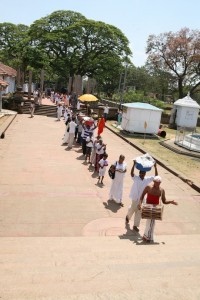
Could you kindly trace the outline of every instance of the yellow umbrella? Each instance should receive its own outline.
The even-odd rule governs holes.
[[[83,102],[91,102],[98,101],[98,98],[91,94],[85,94],[81,95],[78,99]]]

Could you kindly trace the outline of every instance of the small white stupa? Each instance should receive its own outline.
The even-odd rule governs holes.
[[[185,148],[189,150],[200,152],[200,134],[196,133],[196,128],[198,117],[200,107],[197,102],[192,99],[189,94],[185,97],[174,102],[173,110],[172,111],[170,121],[170,125],[175,125],[177,128],[175,140],[175,144],[176,144]]]
[[[185,97],[174,102],[174,103],[170,119],[170,125],[175,125],[178,127],[183,127],[196,128],[198,117],[200,107],[197,102],[192,99],[189,94]]]

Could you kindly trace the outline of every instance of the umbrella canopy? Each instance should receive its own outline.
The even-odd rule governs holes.
[[[78,99],[83,102],[93,102],[98,101],[98,98],[91,94],[85,94],[81,95]]]

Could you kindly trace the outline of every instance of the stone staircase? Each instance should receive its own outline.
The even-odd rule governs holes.
[[[57,117],[57,107],[53,105],[40,105],[36,104],[35,109],[35,115],[41,115],[49,117]],[[22,113],[25,114],[30,114],[30,102],[32,101],[26,100],[22,108]]]
[[[158,243],[153,245],[142,244],[128,238],[110,236],[104,237],[29,237],[1,238],[1,258],[2,264],[0,272],[1,278],[1,298],[9,300],[48,300],[52,299],[67,300],[170,300],[199,300],[199,263],[197,263],[199,255],[199,249],[198,236],[194,235],[188,236],[160,236]]]

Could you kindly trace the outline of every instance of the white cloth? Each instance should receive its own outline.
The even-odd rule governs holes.
[[[73,121],[72,120],[69,124],[69,133],[75,133],[75,131],[77,124]]]
[[[62,106],[58,106],[57,109],[57,117],[59,121],[62,115],[62,110],[63,110]]]
[[[31,103],[30,108],[31,117],[33,117],[35,109],[35,103]]]
[[[92,148],[93,148],[93,138],[89,136],[86,138],[86,146]]]
[[[107,107],[104,108],[104,113],[107,114],[109,113],[109,108]]]
[[[125,173],[117,172],[115,172],[115,177],[112,181],[111,190],[110,188],[109,198],[115,200],[117,203],[121,203],[122,201],[123,188],[123,184]],[[123,171],[127,170],[126,169],[126,163],[124,162],[121,164],[115,162],[114,165],[116,165],[116,169]]]
[[[101,144],[97,143],[96,146],[96,153],[100,155],[100,154],[104,154],[105,150],[105,146],[104,146]]]
[[[101,166],[99,169],[99,176],[104,176],[108,165],[108,161],[103,159],[103,158],[99,161],[99,165]]]
[[[154,236],[155,220],[153,219],[147,219],[146,222],[145,230],[144,235],[145,239],[147,239],[149,241],[154,241]]]
[[[69,137],[69,131],[68,133],[69,124],[67,124],[65,131],[64,138],[63,139],[63,143],[68,143]]]
[[[153,168],[151,167],[155,164],[155,160],[147,153],[143,155],[135,158],[136,162],[142,165],[143,168]]]
[[[80,103],[81,102],[77,101],[77,110],[80,110]]]
[[[134,213],[135,213],[134,218],[134,226],[139,227],[141,219],[141,210],[138,209],[138,202],[136,201],[132,201],[132,202],[128,209],[127,215],[129,220],[131,219]]]
[[[93,147],[90,160],[92,164],[94,164],[95,166],[96,158],[96,149],[97,141],[94,141]]]
[[[68,143],[68,147],[71,148],[72,148],[72,147],[74,141],[74,137],[75,139],[74,133],[69,133]]]
[[[132,178],[134,182],[131,188],[131,190],[129,196],[132,201],[136,201],[138,203],[140,199],[142,193],[145,187],[151,182],[152,182],[155,176],[152,176],[146,177],[142,180],[139,176],[134,175]]]

